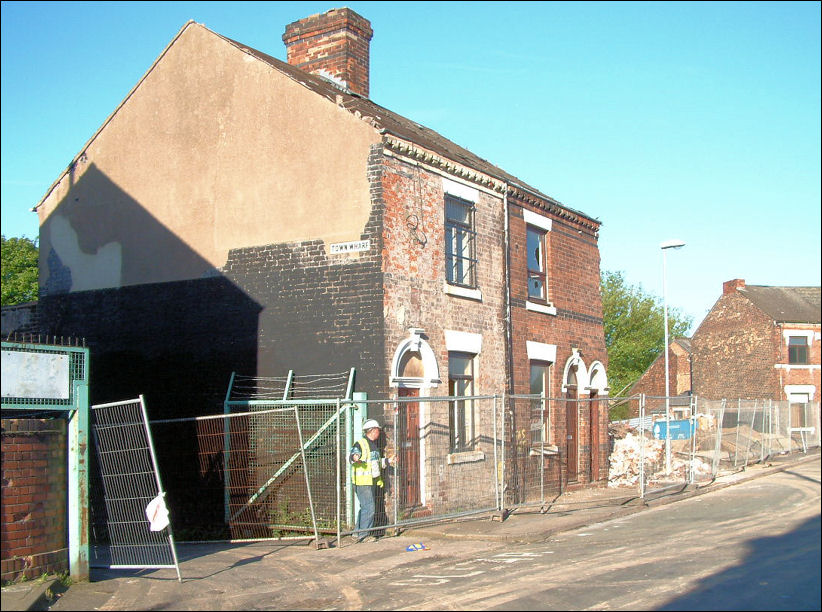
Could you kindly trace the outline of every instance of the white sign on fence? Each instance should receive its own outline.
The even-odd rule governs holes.
[[[70,398],[70,371],[69,356],[64,354],[36,353],[31,352],[2,350],[2,371],[2,397],[7,398],[56,399],[65,400]]]

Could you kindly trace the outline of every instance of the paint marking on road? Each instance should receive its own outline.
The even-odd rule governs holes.
[[[401,581],[396,582],[388,583],[394,586],[417,586],[424,583],[427,586],[434,586],[448,583],[451,580],[443,578],[433,582],[429,580],[411,578]]]
[[[414,575],[414,578],[418,578],[425,579],[423,578],[436,579],[454,579],[471,577],[485,573],[483,570],[477,570],[475,571],[464,574],[458,575]]]

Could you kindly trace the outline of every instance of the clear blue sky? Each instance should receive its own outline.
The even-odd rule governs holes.
[[[820,285],[820,2],[650,3],[562,2],[2,2],[2,233],[7,236],[37,236],[36,214],[28,212],[189,19],[278,58],[286,59],[281,35],[290,21],[345,5],[372,21],[371,98],[377,103],[433,129],[571,207],[601,220],[601,268],[623,272],[629,283],[662,298],[662,241],[678,237],[688,245],[667,257],[667,302],[700,323],[721,293],[722,282],[737,277],[758,285]]]

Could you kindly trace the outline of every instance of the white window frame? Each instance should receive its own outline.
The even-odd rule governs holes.
[[[545,284],[544,288],[545,296],[545,303],[526,300],[526,310],[552,315],[556,315],[557,311],[550,298],[548,270],[547,252],[543,254],[543,262],[545,277]],[[532,226],[542,230],[546,233],[543,238],[543,249],[547,251],[548,234],[552,231],[552,219],[531,211],[523,209],[523,216],[526,226]],[[526,241],[527,239],[527,227],[526,229]],[[526,260],[526,269],[527,267],[527,258]]]

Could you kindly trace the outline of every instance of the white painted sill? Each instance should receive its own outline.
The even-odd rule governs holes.
[[[526,301],[526,309],[531,311],[538,312],[551,315],[557,315],[557,309],[551,304],[543,304],[535,303],[530,301]]]
[[[480,290],[461,287],[446,283],[444,286],[444,293],[455,296],[476,300],[482,302],[482,294]]]
[[[470,451],[468,452],[464,452],[449,454],[447,456],[447,464],[451,465],[456,464],[484,461],[485,459],[485,454],[481,451]]]

